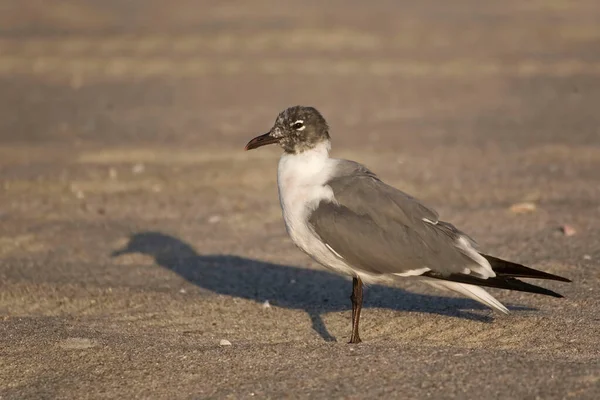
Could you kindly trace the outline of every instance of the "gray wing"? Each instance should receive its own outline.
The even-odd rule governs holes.
[[[334,193],[335,203],[322,201],[310,216],[309,221],[317,235],[340,256],[355,268],[374,274],[394,273],[399,274],[426,268],[445,274],[465,271],[464,268],[476,262],[457,247],[457,240],[462,237],[471,240],[452,225],[438,220],[438,214],[407,194],[384,183],[362,165],[347,161],[341,161],[334,178],[328,182]]]

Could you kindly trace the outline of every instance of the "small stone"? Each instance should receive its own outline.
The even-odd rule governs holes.
[[[530,202],[524,202],[520,203],[516,203],[514,204],[510,207],[510,211],[513,213],[518,214],[530,213],[536,211],[537,207],[534,203]]]
[[[572,226],[568,225],[562,225],[560,228],[561,232],[566,236],[569,237],[574,235],[577,233],[575,229]]]
[[[96,346],[96,342],[93,339],[75,337],[71,337],[63,340],[59,343],[59,346],[64,349],[71,350],[84,350]]]
[[[221,339],[219,343],[220,346],[231,346],[232,344],[231,342],[225,339]]]
[[[588,261],[592,259],[592,257],[590,255],[586,254],[584,256],[583,254],[583,259],[585,260],[589,260]]]
[[[267,300],[263,302],[262,307],[263,309],[267,309],[271,308],[270,302]]]
[[[82,190],[79,189],[76,185],[72,183],[69,188],[72,193],[79,199],[81,199],[85,198],[85,195]]]
[[[179,291],[179,293],[183,294],[187,293],[186,289],[185,288],[181,288]]]
[[[216,223],[220,222],[221,218],[219,215],[213,215],[208,218],[208,223],[212,224],[216,224]]]
[[[144,172],[145,171],[145,167],[144,164],[140,163],[136,163],[138,164],[133,165],[132,170],[133,174],[140,174]]]

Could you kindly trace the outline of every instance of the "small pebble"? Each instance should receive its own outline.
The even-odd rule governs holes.
[[[73,337],[62,340],[59,344],[59,346],[64,349],[73,350],[82,350],[90,348],[96,346],[96,341],[86,338]]]
[[[223,340],[220,340],[219,345],[222,346],[231,346],[232,344],[231,342],[225,339],[221,339]]]
[[[211,224],[215,224],[219,222],[220,222],[221,218],[219,215],[213,215],[208,218],[208,222]]]
[[[145,168],[144,164],[140,163],[136,163],[132,168],[132,172],[135,174],[140,174],[144,172]]]
[[[562,225],[560,228],[561,232],[567,237],[572,236],[576,234],[576,230],[571,226],[569,225]]]
[[[590,255],[586,254],[584,256],[583,254],[583,259],[586,260],[591,260],[592,258]]]
[[[271,308],[270,302],[267,300],[262,304],[262,308],[264,309],[268,309]]]
[[[185,288],[181,288],[179,291],[179,293],[184,294],[186,293],[186,289]]]
[[[510,207],[510,211],[516,214],[520,214],[529,213],[536,211],[537,207],[534,203],[528,202],[524,202],[520,203],[516,203],[514,204]]]
[[[69,190],[79,199],[81,199],[85,198],[85,194],[74,184],[70,184]]]

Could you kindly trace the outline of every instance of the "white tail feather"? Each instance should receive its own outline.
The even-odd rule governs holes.
[[[510,313],[506,307],[490,294],[480,287],[474,285],[442,280],[424,279],[425,282],[437,288],[450,290],[466,296],[475,300],[491,308],[506,314]]]

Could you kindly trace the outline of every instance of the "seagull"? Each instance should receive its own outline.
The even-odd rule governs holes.
[[[420,279],[435,287],[453,291],[473,299],[497,311],[509,313],[505,306],[481,287],[488,287],[527,292],[557,297],[564,297],[548,289],[524,282],[516,278],[532,278],[571,282],[566,278],[537,270],[479,252],[473,239],[450,223],[440,220],[437,212],[410,195],[386,184],[366,167],[356,162],[330,157],[331,144],[328,124],[320,112],[313,107],[295,106],[281,111],[270,131],[249,141],[244,150],[249,150],[276,143],[284,149],[278,165],[277,179],[279,198],[286,229],[294,244],[323,266],[338,273],[352,277],[352,330],[349,343],[360,343],[359,323],[363,300],[363,284],[388,282],[400,279]]]

